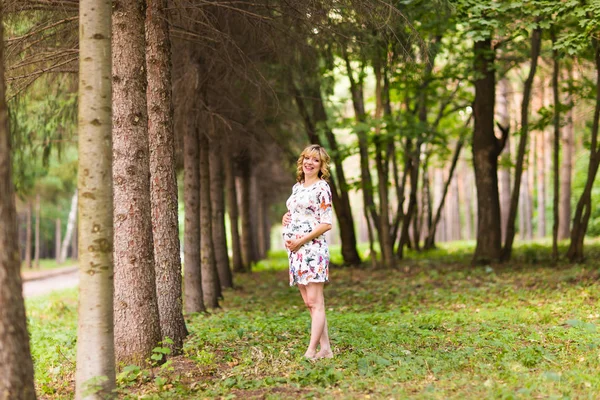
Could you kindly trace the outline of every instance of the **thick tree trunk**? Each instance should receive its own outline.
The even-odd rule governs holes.
[[[167,0],[148,0],[146,14],[146,59],[148,78],[147,96],[148,128],[150,155],[152,221],[156,278],[156,288],[162,339],[169,338],[173,343],[168,345],[172,355],[182,354],[183,342],[188,333],[183,316],[181,263],[178,218],[178,192],[175,168],[173,117],[171,86],[171,59],[169,30],[167,18]]]
[[[71,203],[71,207],[68,218],[65,236],[61,245],[59,262],[62,263],[66,261],[68,248],[71,243],[77,219],[78,190],[75,190]]]
[[[78,242],[77,238],[78,232],[78,219],[76,216],[71,241],[71,258],[74,260],[78,260]]]
[[[40,220],[41,208],[40,193],[36,194],[35,207],[35,234],[34,238],[35,242],[34,255],[34,267],[39,270],[40,267],[40,249],[41,245],[40,238]]]
[[[162,340],[156,291],[155,264],[153,246],[150,189],[149,148],[146,93],[145,44],[145,16],[146,2],[141,0],[128,1],[118,0],[113,4],[113,36],[112,40],[113,60],[113,151],[114,221],[115,292],[114,296],[115,342],[116,359],[119,363],[142,365],[147,363],[155,347]]]
[[[500,194],[501,227],[502,237],[503,242],[506,236],[506,229],[508,221],[508,212],[510,207],[511,191],[511,155],[510,140],[507,136],[507,141],[500,156],[499,174]],[[497,107],[498,124],[502,127],[501,130],[510,131],[510,84],[507,78],[503,78],[498,83],[499,90],[497,102]]]
[[[202,288],[205,306],[209,308],[219,308],[218,299],[221,293],[215,258],[212,231],[212,218],[210,190],[210,181],[209,150],[209,143],[206,135],[200,132],[199,137],[200,159],[200,249],[202,280]]]
[[[242,260],[242,256],[240,236],[238,224],[239,215],[237,199],[237,194],[234,171],[233,165],[233,161],[230,154],[223,147],[221,155],[223,160],[225,177],[226,195],[227,208],[230,224],[230,228],[232,251],[233,272],[245,272],[246,270]]]
[[[79,265],[79,295],[77,344],[76,399],[89,398],[86,392],[98,377],[105,377],[97,397],[112,397],[115,386],[115,363],[113,319],[113,207],[111,89],[112,76],[111,67],[111,1],[81,0],[80,5],[80,28],[78,145],[79,163],[78,187],[74,195],[63,250],[66,259],[67,236],[73,231],[78,210],[81,225],[79,243],[81,247],[81,257]],[[77,193],[81,193],[81,199],[77,200]]]
[[[225,184],[223,162],[221,144],[221,139],[214,137],[211,143],[211,149],[209,157],[210,177],[210,197],[212,201],[212,227],[215,255],[215,259],[220,283],[223,288],[233,288],[232,274],[229,262],[226,234],[225,221],[225,198],[224,194]]]
[[[488,263],[501,258],[501,244],[500,213],[497,172],[498,157],[503,147],[503,142],[498,140],[494,133],[495,74],[494,65],[495,55],[490,38],[484,40],[475,42],[474,47],[474,69],[480,78],[475,80],[474,123],[473,143],[472,145],[475,180],[477,191],[477,244],[472,263]]]
[[[11,155],[10,132],[8,126],[8,113],[5,97],[4,64],[0,62],[0,222],[0,244],[1,248],[0,255],[0,317],[0,398],[7,399],[32,400],[36,398],[34,384],[33,367],[30,350],[21,280],[17,221],[14,191],[11,172]],[[4,60],[4,47],[2,22],[3,12],[0,3],[0,60]]]
[[[32,202],[30,199],[27,201],[26,212],[26,237],[25,252],[25,256],[24,261],[26,266],[30,269],[33,267],[32,260],[32,221],[33,207]]]
[[[571,218],[571,188],[573,164],[574,146],[574,136],[573,113],[571,105],[572,99],[570,95],[565,102],[570,107],[566,114],[566,119],[562,135],[562,157],[560,169],[560,191],[559,220],[558,239],[563,240],[568,238],[570,234]]]
[[[567,258],[572,262],[578,262],[584,260],[584,239],[587,229],[592,207],[591,196],[593,186],[600,162],[600,150],[598,147],[598,137],[600,113],[600,44],[597,39],[593,39],[594,49],[595,47],[596,85],[596,103],[593,116],[591,136],[590,155],[586,184],[577,204],[573,221],[570,245],[567,254]]]
[[[512,249],[515,233],[515,224],[517,213],[519,197],[519,188],[521,185],[525,153],[527,144],[529,126],[528,125],[530,98],[537,67],[541,44],[541,29],[537,28],[533,30],[531,37],[531,63],[528,77],[525,82],[521,110],[521,131],[515,169],[515,184],[512,192],[507,225],[506,237],[502,251],[502,257],[503,261],[507,261],[511,258]]]
[[[199,144],[198,135],[195,124],[189,124],[185,129],[183,141],[184,149],[184,203],[185,215],[184,238],[184,309],[187,314],[204,312],[206,311],[203,299],[200,259],[200,207],[199,198],[200,192],[199,159]]]
[[[559,76],[560,70],[559,55],[557,50],[553,49],[552,55],[553,61],[552,83],[553,93],[553,103],[554,107],[553,120],[554,135],[553,136],[553,216],[552,243],[552,260],[558,261],[558,241],[560,221],[559,209],[560,201],[560,167],[559,163],[560,153],[560,109]],[[556,40],[555,29],[551,29],[551,39],[554,46]]]
[[[253,248],[253,242],[254,238],[252,234],[251,217],[251,190],[252,168],[250,160],[248,156],[243,156],[240,160],[240,169],[241,175],[240,179],[241,217],[241,229],[242,233],[241,238],[241,246],[243,263],[246,267],[247,272],[251,271]]]

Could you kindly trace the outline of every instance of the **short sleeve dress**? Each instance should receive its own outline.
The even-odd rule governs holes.
[[[287,208],[291,215],[291,221],[283,230],[283,241],[300,238],[314,230],[320,223],[332,224],[332,197],[330,188],[326,180],[320,180],[305,188],[302,183],[298,183],[293,186],[292,193],[286,203]],[[325,236],[322,235],[305,244],[295,253],[288,250],[290,287],[297,284],[305,285],[311,282],[329,282],[329,251]]]

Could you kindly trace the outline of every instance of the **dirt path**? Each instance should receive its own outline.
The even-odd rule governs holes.
[[[24,274],[23,279],[23,291],[24,297],[31,297],[46,294],[56,290],[60,290],[74,287],[78,285],[79,279],[77,266],[70,266],[42,273],[42,271],[36,275],[30,274]]]

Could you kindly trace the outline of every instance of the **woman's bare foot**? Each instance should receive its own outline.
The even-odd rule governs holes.
[[[323,349],[321,350],[315,354],[315,359],[328,358],[333,358],[333,354],[331,349],[323,350]]]
[[[314,360],[318,358],[317,356],[317,352],[315,351],[311,351],[307,350],[303,357],[308,360]]]

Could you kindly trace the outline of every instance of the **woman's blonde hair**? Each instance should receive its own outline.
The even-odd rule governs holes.
[[[304,172],[302,167],[303,163],[305,157],[312,157],[316,156],[320,159],[321,165],[320,169],[318,173],[318,177],[327,181],[329,180],[330,174],[329,169],[330,157],[324,148],[319,145],[314,144],[306,147],[302,152],[297,162],[297,182],[301,183],[305,180]]]

